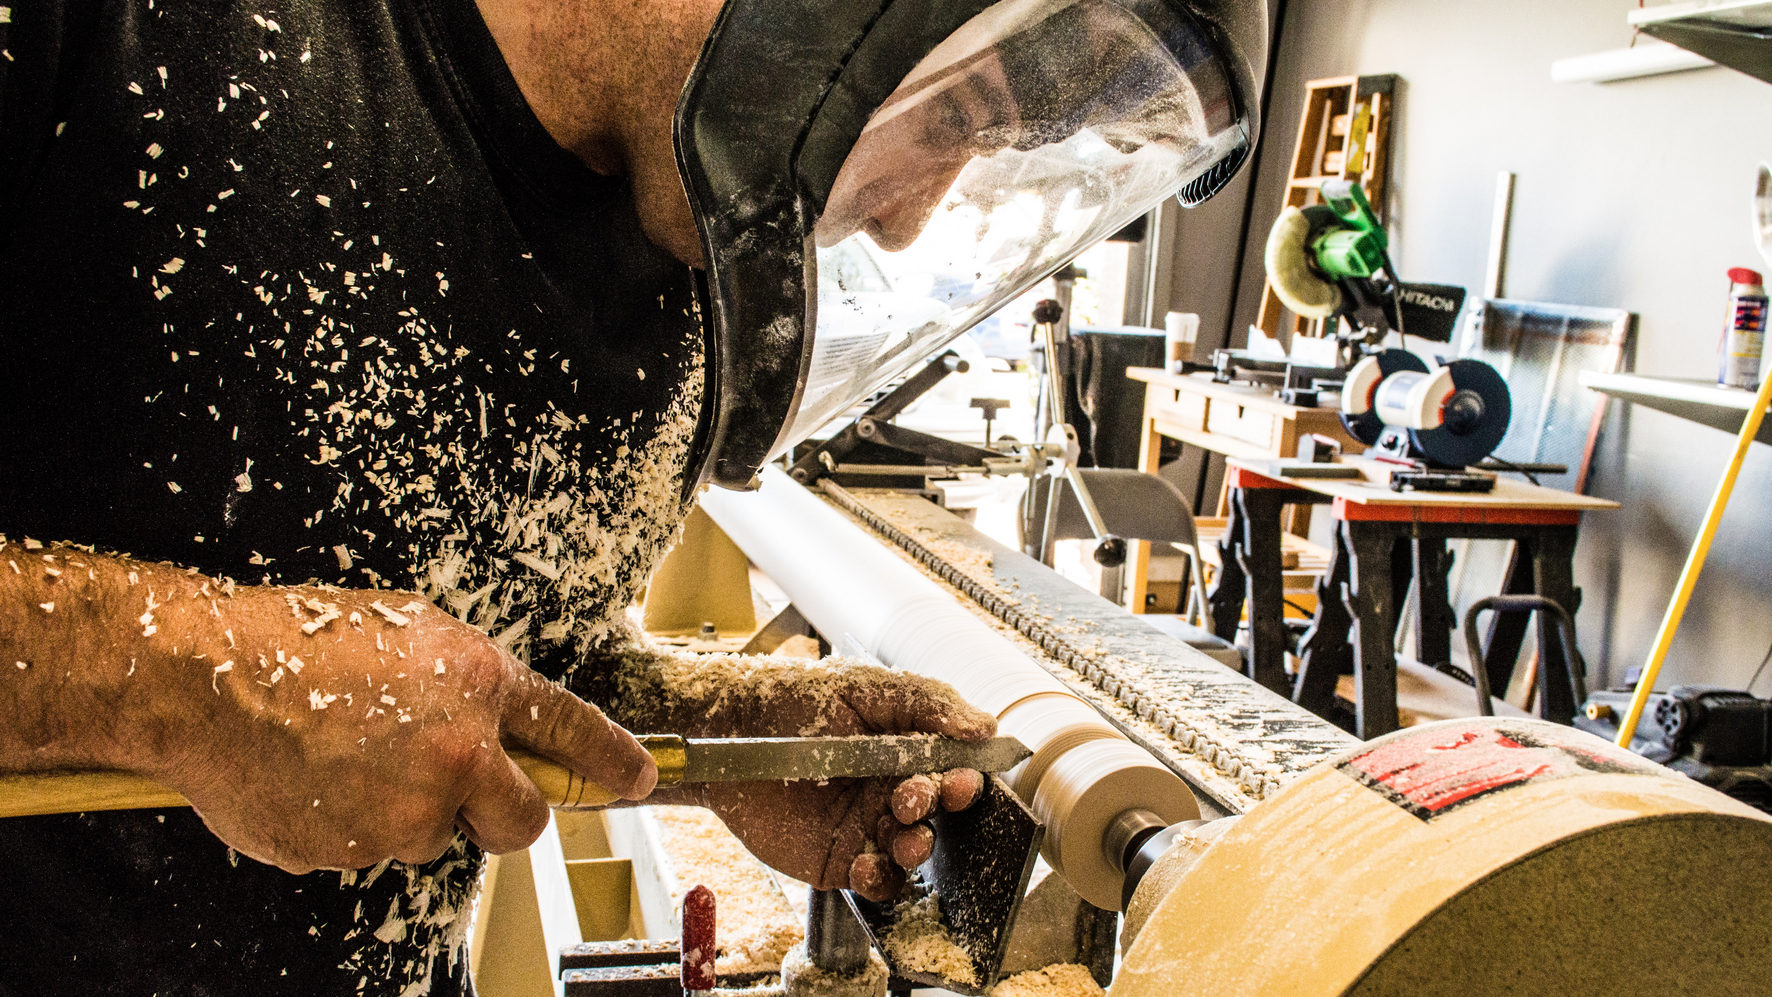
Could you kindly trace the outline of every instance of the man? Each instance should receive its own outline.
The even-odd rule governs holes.
[[[0,401],[0,661],[0,769],[119,768],[151,774],[190,798],[196,808],[0,821],[12,894],[0,910],[0,993],[446,993],[464,986],[462,948],[481,852],[523,848],[545,823],[546,809],[500,745],[545,753],[631,799],[711,805],[767,861],[817,885],[887,895],[898,881],[899,829],[931,804],[894,811],[891,785],[695,787],[651,795],[656,773],[628,733],[548,679],[562,677],[623,718],[691,735],[916,730],[979,739],[994,725],[938,684],[862,666],[831,664],[789,678],[770,662],[695,664],[659,656],[627,640],[620,613],[670,540],[704,461],[720,481],[742,481],[763,455],[728,446],[746,387],[734,364],[781,362],[789,380],[758,403],[780,416],[801,365],[793,351],[734,348],[725,267],[749,250],[684,195],[671,119],[721,4],[704,0],[596,8],[543,0],[394,0],[373,4],[43,0],[0,16],[0,330],[9,360]],[[711,336],[691,265],[712,267]],[[762,420],[744,429],[766,442],[794,435]],[[687,151],[684,176],[701,196],[711,190]]]
[[[568,5],[467,4],[184,6],[163,1],[14,7],[6,43],[3,315],[8,361],[0,633],[5,656],[0,756],[7,768],[125,768],[156,776],[189,797],[197,810],[40,817],[0,825],[12,893],[0,915],[0,992],[446,992],[465,975],[459,956],[479,855],[454,830],[495,852],[527,846],[547,818],[538,794],[501,752],[501,740],[547,753],[630,798],[646,798],[656,774],[629,735],[539,675],[608,668],[621,611],[675,531],[699,395],[701,337],[688,267],[700,257],[669,152],[669,112],[719,3],[597,12]],[[794,839],[786,870],[824,886],[880,886],[883,856],[863,860],[890,787],[788,792],[781,812],[735,807],[743,788],[669,797],[719,805],[748,840]],[[832,731],[910,729],[983,737],[990,721],[930,685],[907,681],[822,712]],[[739,687],[700,733],[793,733],[816,718],[794,709],[747,710]]]

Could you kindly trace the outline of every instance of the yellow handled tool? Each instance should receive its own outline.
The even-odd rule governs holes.
[[[1618,746],[1628,748],[1692,593],[1746,456],[1772,400],[1772,375],[1763,380],[1751,407],[1745,415],[1732,458],[1719,482],[1696,539],[1682,570],[1675,593],[1666,611],[1649,658],[1640,676],[1628,711],[1620,726],[1616,740]]]
[[[805,780],[901,776],[963,767],[998,773],[1009,769],[1031,753],[1018,739],[1005,736],[974,743],[924,735],[788,738],[687,739],[674,735],[646,735],[639,738],[658,765],[660,788],[682,783]],[[189,806],[186,798],[150,778],[126,772],[86,771],[0,775],[0,818],[60,813]],[[620,797],[554,761],[519,749],[506,748],[509,755],[541,791],[551,807],[559,809],[593,809],[614,803]]]

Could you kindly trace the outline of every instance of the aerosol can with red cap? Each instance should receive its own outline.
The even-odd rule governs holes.
[[[1728,273],[1731,284],[1728,310],[1721,351],[1719,381],[1722,386],[1757,390],[1759,386],[1762,352],[1767,320],[1768,300],[1761,273],[1747,268],[1731,268]]]

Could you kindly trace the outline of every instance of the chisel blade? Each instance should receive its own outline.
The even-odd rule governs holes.
[[[846,737],[690,739],[685,742],[686,761],[683,782],[771,781],[904,776],[967,767],[989,773],[1006,771],[1030,755],[1030,751],[1015,737],[997,737],[978,743],[925,735],[865,735]]]

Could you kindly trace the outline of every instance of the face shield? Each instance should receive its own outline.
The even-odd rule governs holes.
[[[1200,203],[1228,182],[1253,145],[1253,68],[1239,56],[1249,19],[1160,0],[1012,0],[966,5],[936,0],[821,6],[728,0],[678,109],[678,154],[709,262],[710,388],[693,480],[745,488],[757,470],[1087,249],[1175,193],[1187,204]]]

